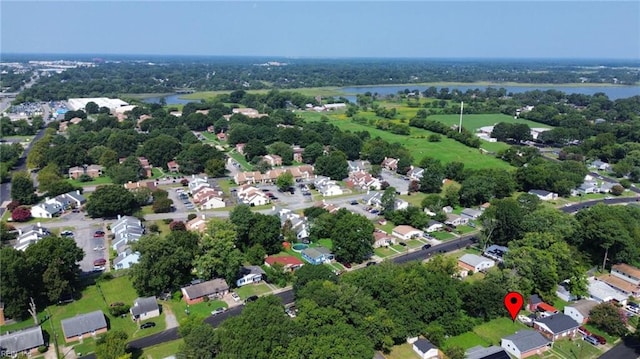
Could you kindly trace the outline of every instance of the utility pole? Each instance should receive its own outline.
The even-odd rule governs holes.
[[[460,115],[459,126],[459,133],[461,133],[462,127],[463,111],[463,101],[461,101]]]

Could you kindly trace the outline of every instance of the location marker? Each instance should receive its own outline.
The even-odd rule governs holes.
[[[516,318],[524,303],[524,300],[522,294],[515,292],[509,292],[504,298],[504,304],[511,316],[514,322]]]

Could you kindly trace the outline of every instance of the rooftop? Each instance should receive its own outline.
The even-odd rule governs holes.
[[[520,352],[526,352],[535,349],[543,347],[549,344],[551,342],[539,333],[539,332],[532,330],[521,330],[512,335],[503,338],[503,340],[509,340],[513,342]]]
[[[230,289],[228,285],[224,279],[218,279],[220,278],[212,280],[189,286],[182,288],[185,293],[190,299],[194,299],[198,298]]]
[[[154,311],[159,309],[159,307],[155,295],[150,297],[142,298],[137,298],[134,302],[133,306],[131,308],[131,315],[138,316],[142,314]]]
[[[17,353],[35,348],[44,344],[44,340],[42,330],[40,326],[36,326],[34,327],[6,334],[0,336],[0,348],[5,350],[9,353]]]
[[[101,328],[106,328],[107,326],[104,313],[100,310],[92,312],[78,315],[74,317],[62,320],[61,323],[64,334],[67,338],[93,332]]]
[[[535,320],[536,323],[544,324],[547,327],[555,334],[558,334],[578,327],[580,325],[572,318],[562,313],[558,313],[547,317]]]
[[[640,278],[640,269],[636,267],[623,263],[619,264],[613,265],[612,270],[614,270],[627,274],[636,278]]]

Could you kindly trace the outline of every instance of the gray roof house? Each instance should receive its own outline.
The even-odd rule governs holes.
[[[432,344],[428,339],[420,338],[413,343],[413,351],[419,355],[423,359],[439,358],[438,352],[438,348]]]
[[[465,353],[465,358],[468,359],[512,359],[503,348],[497,346],[483,347],[479,345],[468,349]]]
[[[368,193],[363,197],[363,200],[367,205],[372,206],[378,206],[381,204],[382,192],[376,191],[372,191]]]
[[[551,348],[552,344],[549,340],[536,331],[530,330],[521,330],[514,334],[501,339],[501,347],[517,358],[524,358],[535,354],[539,354]]]
[[[469,208],[465,208],[461,213],[461,217],[465,217],[471,220],[475,220],[481,216],[483,212],[479,210]]]
[[[44,344],[44,340],[42,330],[40,326],[36,326],[27,329],[21,330],[6,334],[0,336],[0,355],[7,355],[11,356],[19,353],[30,352],[35,349]]]
[[[78,315],[61,321],[62,329],[67,340],[89,333],[93,334],[104,328],[106,331],[107,325],[104,313],[100,310],[92,312]]]
[[[239,272],[239,278],[236,283],[237,287],[262,281],[266,273],[261,267],[257,266],[243,266]]]
[[[566,337],[570,337],[574,335],[580,325],[578,322],[568,315],[562,313],[558,313],[553,315],[535,320],[534,321],[534,328],[550,339],[555,340]]]
[[[229,286],[224,279],[217,278],[215,279],[193,285],[188,286],[181,288],[184,298],[187,304],[192,304],[198,302],[202,298],[206,296],[221,296],[226,294],[229,290]]]
[[[15,249],[24,251],[30,245],[51,234],[51,232],[46,228],[41,226],[40,221],[35,225],[31,226],[20,229],[18,229],[18,236],[16,242]]]
[[[157,300],[155,296],[150,296],[152,297],[138,298],[134,301],[133,305],[130,309],[130,312],[134,320],[138,319],[143,320],[158,316],[160,315],[159,306]]]

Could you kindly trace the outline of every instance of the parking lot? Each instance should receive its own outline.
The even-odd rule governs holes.
[[[73,237],[77,244],[77,246],[83,250],[85,254],[84,258],[79,263],[81,271],[88,273],[94,271],[94,261],[101,258],[108,259],[109,254],[105,237],[94,237],[95,231],[100,230],[104,231],[106,229],[101,225],[84,222],[88,224],[84,226],[79,226],[72,230],[73,234]],[[77,213],[67,215],[76,217],[83,218],[83,214]]]
[[[402,194],[407,194],[410,180],[406,180],[402,178],[402,176],[392,171],[383,168],[381,172],[382,180],[387,182],[399,192]]]
[[[263,192],[268,193],[272,193],[276,198],[271,200],[273,204],[278,204],[290,206],[306,202],[310,203],[313,202],[312,196],[307,196],[303,195],[301,188],[296,184],[294,184],[295,189],[293,194],[286,191],[282,192],[278,191],[277,186],[273,185],[256,185],[256,188],[263,190]]]
[[[175,208],[177,212],[183,212],[194,211],[195,207],[193,203],[188,196],[186,192],[187,192],[188,188],[184,187],[179,187],[169,191],[169,197],[173,202]]]

